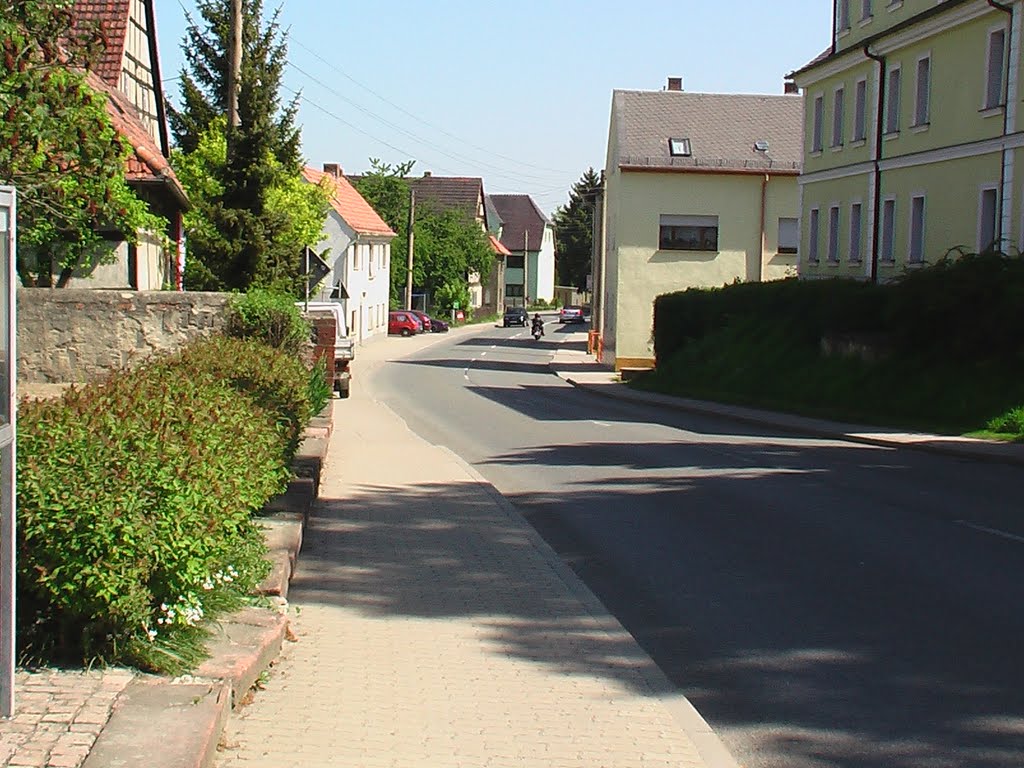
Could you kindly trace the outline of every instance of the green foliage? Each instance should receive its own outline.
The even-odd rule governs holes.
[[[1019,439],[1024,437],[1024,405],[1013,408],[997,417],[990,420],[987,425],[988,429],[996,433],[1013,435]]]
[[[18,188],[19,273],[24,283],[52,287],[56,268],[58,287],[66,284],[75,270],[111,260],[113,251],[99,233],[115,232],[134,244],[139,229],[163,235],[167,222],[151,213],[147,205],[136,196],[125,181],[125,163],[130,148],[116,133],[106,112],[106,96],[90,89],[82,72],[102,51],[105,43],[98,27],[72,25],[73,2],[32,0],[4,4],[0,11],[0,47],[5,61],[0,73],[0,179]]]
[[[594,198],[601,185],[601,179],[592,167],[587,169],[573,186],[570,192],[568,204],[557,209],[552,218],[555,227],[556,259],[559,284],[585,290],[587,277],[591,270],[593,231]]]
[[[1024,261],[995,254],[968,255],[909,273],[896,282],[880,285],[851,280],[788,280],[765,283],[742,283],[709,290],[691,290],[659,297],[655,303],[655,343],[659,371],[641,386],[687,395],[763,406],[855,421],[958,432],[975,430],[987,423],[1013,427],[1016,409],[1024,400]],[[825,340],[847,348],[847,354],[822,352]],[[857,347],[869,354],[852,353]]]
[[[239,604],[268,572],[262,535],[250,515],[286,486],[297,430],[308,416],[308,372],[296,358],[257,342],[217,337],[197,342],[176,355],[156,358],[136,369],[66,393],[61,400],[25,402],[19,407],[18,502],[19,647],[25,660],[125,663],[178,674],[199,660],[203,621]]]
[[[168,108],[170,124],[180,150],[173,160],[196,207],[187,220],[191,265],[186,262],[186,281],[190,288],[206,290],[246,290],[251,286],[279,286],[298,295],[300,258],[303,247],[318,243],[328,204],[323,189],[302,182],[298,129],[295,125],[297,99],[282,107],[278,94],[288,50],[275,12],[263,26],[261,0],[246,0],[243,4],[243,60],[238,101],[239,127],[227,130],[227,59],[230,4],[227,0],[203,0],[197,4],[201,22],[188,15],[188,30],[183,42],[187,62],[181,73],[182,109]]]
[[[307,399],[309,403],[310,413],[314,415],[320,413],[331,399],[333,392],[332,382],[328,378],[326,360],[321,357],[313,366],[309,372],[307,391]]]
[[[244,339],[256,339],[272,347],[279,348],[297,356],[311,337],[311,328],[290,296],[274,291],[262,289],[254,289],[245,294],[236,294],[229,299],[226,327],[226,333],[231,336]]]
[[[464,281],[460,282],[456,282],[444,284],[436,289],[433,294],[433,304],[435,311],[446,314],[452,311],[457,303],[465,312],[469,306],[470,297],[468,288]]]
[[[410,198],[410,187],[406,178],[415,163],[411,160],[394,166],[382,162],[376,158],[370,158],[371,169],[353,184],[359,192],[397,235],[391,243],[390,292],[390,306],[400,306],[403,300],[402,289],[406,282],[408,247],[408,225]]]

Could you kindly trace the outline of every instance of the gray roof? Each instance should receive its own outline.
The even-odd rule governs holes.
[[[511,251],[525,251],[529,245],[529,251],[539,251],[543,240],[544,231],[548,221],[529,195],[523,194],[493,194],[488,196],[501,217],[503,224],[501,243]]]
[[[745,95],[693,93],[678,91],[638,91],[616,90],[613,94],[612,116],[614,129],[617,133],[619,157],[614,160],[619,167],[634,167],[733,172],[770,170],[795,173],[800,170],[802,158],[803,103],[800,95]],[[672,156],[669,149],[669,139],[689,139],[692,155],[688,157]],[[756,142],[767,142],[767,152],[755,151]]]

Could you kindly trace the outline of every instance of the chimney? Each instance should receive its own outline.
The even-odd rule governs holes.
[[[430,171],[424,171],[423,176],[424,178],[428,178],[432,176],[432,172]]]
[[[796,83],[790,80],[784,81],[784,93],[787,95],[792,95],[799,94],[799,88]]]
[[[335,178],[339,178],[344,173],[340,165],[336,163],[323,163],[323,172]]]
[[[683,91],[683,77],[669,77],[667,84],[667,91],[676,91],[680,92]]]

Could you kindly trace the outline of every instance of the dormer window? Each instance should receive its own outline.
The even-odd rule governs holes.
[[[689,138],[669,138],[669,144],[670,156],[675,157],[688,157],[692,156],[691,143]]]

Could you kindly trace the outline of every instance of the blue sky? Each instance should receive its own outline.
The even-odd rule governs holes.
[[[612,89],[619,88],[659,90],[670,76],[682,76],[686,91],[781,94],[784,75],[816,56],[828,45],[831,20],[830,0],[702,2],[695,0],[513,0],[503,3],[469,0],[367,2],[283,0],[281,20],[289,35],[289,64],[285,71],[283,97],[301,89],[304,98],[300,113],[304,153],[311,166],[334,161],[353,174],[368,169],[370,156],[392,163],[415,158],[414,174],[482,176],[487,193],[529,193],[546,213],[566,201],[569,187],[589,165],[600,171],[604,164]],[[160,0],[156,3],[162,72],[170,98],[176,98],[175,78],[181,67],[185,9],[194,10],[193,0]],[[266,0],[266,11],[277,6]]]

